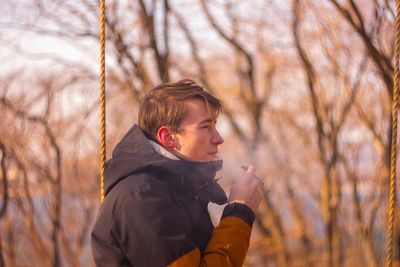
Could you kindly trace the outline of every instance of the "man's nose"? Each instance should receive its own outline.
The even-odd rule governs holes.
[[[216,145],[219,145],[223,143],[224,141],[223,137],[219,134],[218,130],[215,129],[215,131],[212,139],[212,143]]]

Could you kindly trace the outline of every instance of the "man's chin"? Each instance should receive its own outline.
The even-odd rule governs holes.
[[[178,153],[175,153],[175,155],[181,159],[190,161],[203,162],[208,162],[217,161],[221,160],[218,154],[208,154],[207,156],[203,157],[188,157]]]
[[[209,160],[207,161],[215,161],[220,160],[220,157],[216,154],[210,154]]]
[[[203,162],[209,162],[218,161],[221,159],[218,156],[210,155],[209,156],[205,158],[192,160],[192,161]]]

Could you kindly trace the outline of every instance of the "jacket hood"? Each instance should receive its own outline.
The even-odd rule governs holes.
[[[219,204],[223,204],[227,202],[226,194],[214,179],[216,172],[222,168],[222,160],[207,162],[199,162],[184,160],[175,160],[167,158],[157,152],[139,126],[133,125],[118,144],[113,151],[111,159],[107,161],[105,171],[105,194],[106,196],[117,183],[131,175],[138,173],[149,173],[169,184],[182,194],[201,199],[208,202],[213,202]]]

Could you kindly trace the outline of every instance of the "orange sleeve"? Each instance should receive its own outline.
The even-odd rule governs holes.
[[[192,250],[168,265],[168,267],[199,267],[237,267],[242,266],[248,249],[251,231],[251,227],[243,220],[237,217],[229,216],[222,219],[218,227],[215,228],[204,254],[202,258],[198,248]]]

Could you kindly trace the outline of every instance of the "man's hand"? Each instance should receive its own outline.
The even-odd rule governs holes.
[[[248,165],[247,169],[243,178],[237,180],[237,181],[232,187],[230,191],[229,202],[235,202],[244,204],[251,208],[253,212],[257,212],[256,211],[260,204],[262,199],[262,195],[260,187],[260,183],[259,179],[255,175],[255,167],[252,165]]]

